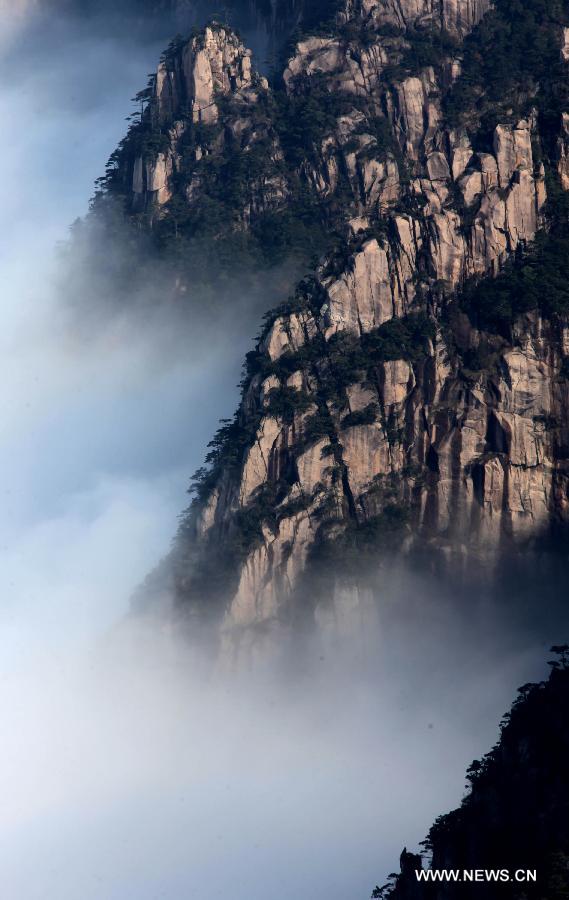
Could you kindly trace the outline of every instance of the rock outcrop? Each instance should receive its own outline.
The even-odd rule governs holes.
[[[386,0],[362,0],[362,2],[349,3],[346,17],[350,18],[355,14],[366,20],[371,20],[381,26],[390,25],[400,28],[419,27],[429,25],[434,25],[456,35],[463,35],[469,32],[482,18],[491,6],[490,0]]]
[[[132,167],[132,190],[135,209],[151,209],[165,205],[172,197],[171,183],[188,169],[188,150],[197,164],[207,154],[207,149],[189,136],[190,128],[194,132],[216,125],[219,119],[219,103],[230,97],[240,109],[233,122],[233,136],[239,139],[244,149],[251,150],[252,144],[260,140],[259,133],[251,133],[248,110],[257,103],[259,91],[267,91],[267,80],[252,71],[251,53],[234,34],[219,26],[208,27],[199,35],[180,45],[162,61],[147,93],[142,99],[150,102],[149,117],[165,130],[162,150],[153,145],[150,150],[143,140],[128,165]],[[199,175],[185,185],[186,202],[191,203],[200,193]]]
[[[545,24],[552,62],[497,102],[486,97],[458,43],[486,14],[489,4],[478,0],[348,0],[336,16],[336,31],[302,37],[284,68],[282,84],[272,87],[252,69],[250,53],[227,28],[217,25],[169,49],[150,88],[140,124],[115,161],[109,189],[122,185],[131,215],[144,211],[151,223],[194,222],[224,188],[230,195],[210,231],[212,245],[231,233],[242,241],[287,235],[291,220],[336,232],[317,269],[300,284],[293,299],[270,315],[256,352],[249,357],[241,409],[214,442],[209,467],[197,480],[198,497],[183,526],[170,561],[168,582],[178,604],[193,612],[212,608],[227,630],[280,626],[294,615],[311,571],[354,553],[373,568],[384,552],[419,553],[434,567],[491,578],[505,558],[528,550],[569,520],[569,448],[568,313],[539,298],[532,306],[512,301],[520,311],[496,327],[461,299],[465,286],[482,279],[477,302],[483,308],[484,279],[496,278],[511,259],[520,267],[536,237],[551,232],[569,183],[567,125],[569,110],[555,84],[567,77],[566,32],[554,17]],[[450,114],[453,99],[473,92],[467,109]],[[541,104],[547,90],[559,99],[556,112]],[[330,592],[342,591],[350,568],[345,566]]]
[[[174,43],[164,57],[142,100],[149,105],[132,137],[140,150],[129,159],[130,183],[137,210],[163,205],[172,198],[171,183],[189,172],[188,145],[194,162],[204,167],[208,156],[221,154],[229,138],[238,144],[231,149],[250,154],[259,147],[265,153],[264,182],[256,188],[256,207],[263,210],[292,191],[283,172],[283,152],[274,129],[267,129],[266,106],[267,80],[252,70],[251,53],[227,27],[215,23],[187,42]],[[338,191],[342,169],[348,167],[351,186],[363,211],[372,212],[375,207],[398,200],[400,170],[389,154],[385,159],[373,158],[374,138],[363,127],[371,112],[380,113],[382,105],[388,105],[388,116],[403,153],[417,161],[419,152],[437,152],[433,142],[435,123],[440,117],[441,86],[432,67],[392,85],[391,92],[382,80],[382,71],[399,58],[409,45],[402,37],[376,41],[361,52],[358,40],[312,37],[300,42],[283,75],[289,95],[303,95],[310,79],[326,75],[326,91],[339,91],[358,104],[339,120],[334,133],[323,135],[319,164],[303,171],[321,199]],[[488,5],[482,0],[451,0],[440,3],[426,0],[389,4],[359,1],[348,4],[338,20],[352,22],[360,17],[371,34],[389,24],[399,29],[429,25],[464,34],[481,18]],[[189,202],[201,203],[199,165],[184,188]],[[206,129],[219,123],[219,103],[231,103],[231,112],[224,119],[226,134],[213,137]],[[442,162],[435,154],[426,168],[437,181]],[[455,139],[466,162],[473,156],[460,133]],[[161,148],[146,135],[159,129]],[[522,158],[512,161],[514,170],[524,165]],[[207,127],[200,136],[190,125]],[[472,182],[467,189],[474,200],[476,187]],[[367,117],[357,108],[365,104]],[[418,183],[415,188],[421,193],[425,189]],[[363,165],[360,156],[370,156]],[[531,166],[531,156],[524,163]]]

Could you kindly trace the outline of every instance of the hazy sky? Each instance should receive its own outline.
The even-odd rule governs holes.
[[[0,97],[2,197],[0,205],[1,402],[0,483],[0,697],[3,731],[0,743],[0,894],[12,900],[210,900],[221,897],[237,900],[361,900],[396,864],[401,847],[421,839],[434,816],[460,801],[465,765],[493,742],[498,721],[518,683],[539,672],[539,651],[530,641],[506,648],[500,663],[485,664],[500,640],[482,611],[470,638],[462,645],[459,619],[437,604],[424,585],[410,583],[403,606],[386,603],[376,641],[363,654],[375,678],[362,665],[359,638],[326,649],[308,680],[288,683],[199,684],[183,654],[161,630],[139,642],[123,627],[111,647],[100,639],[126,614],[130,592],[169,548],[188,482],[220,417],[233,412],[242,357],[256,329],[256,312],[244,317],[238,334],[231,311],[206,338],[198,321],[181,330],[162,316],[106,315],[87,334],[69,329],[53,286],[55,244],[65,238],[69,223],[86,210],[93,183],[124,131],[131,98],[155,65],[162,46],[52,19],[27,32],[5,4],[1,21]]]
[[[121,572],[121,589],[136,583],[167,547],[183,504],[186,485],[219,418],[234,408],[241,358],[255,329],[254,319],[244,323],[242,334],[217,332],[206,347],[186,334],[184,342],[164,319],[137,321],[123,317],[102,321],[96,332],[87,336],[66,332],[61,310],[52,288],[55,243],[66,238],[68,225],[86,210],[94,181],[126,128],[124,119],[132,107],[129,101],[156,63],[160,45],[137,46],[109,38],[92,39],[88,30],[68,29],[56,21],[8,55],[1,68],[0,111],[8,138],[0,149],[3,178],[0,257],[3,321],[0,342],[5,375],[2,380],[3,440],[0,449],[0,490],[4,499],[0,513],[0,537],[9,556],[0,577],[14,582],[9,592],[18,604],[32,601],[49,568],[51,581],[61,573],[55,557],[65,559],[65,582],[69,577],[69,562],[81,583],[89,570],[99,583],[108,576],[89,549],[102,532],[128,533],[134,527],[136,540],[108,542],[120,559],[106,554],[105,566]],[[29,565],[23,552],[34,553],[34,566]],[[215,402],[203,404],[205,394]]]

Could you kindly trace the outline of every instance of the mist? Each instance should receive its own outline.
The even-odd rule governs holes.
[[[511,627],[483,603],[470,617],[466,634],[464,611],[409,573],[388,572],[382,590],[383,602],[374,631],[324,635],[306,648],[301,666],[204,676],[204,667],[159,619],[142,623],[129,616],[129,597],[169,549],[188,483],[220,418],[234,411],[241,363],[259,323],[261,298],[238,297],[236,307],[208,316],[181,316],[159,302],[162,272],[140,303],[114,313],[107,302],[85,313],[88,327],[69,314],[69,298],[58,295],[58,242],[65,241],[70,223],[86,211],[92,186],[124,131],[131,98],[155,66],[164,40],[74,19],[25,17],[24,4],[1,6],[0,114],[6,130],[0,151],[3,186],[0,223],[2,441],[0,445],[0,698],[3,726],[0,747],[0,882],[2,896],[19,900],[135,900],[230,897],[234,900],[343,900],[365,896],[395,868],[402,846],[421,841],[434,817],[461,802],[464,768],[496,740],[498,722],[520,683],[542,675],[545,646],[558,636]],[[74,316],[81,318],[81,298],[74,298]]]

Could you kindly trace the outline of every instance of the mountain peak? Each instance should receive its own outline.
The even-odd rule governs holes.
[[[251,61],[252,53],[242,43],[235,33],[220,23],[213,21],[186,42],[177,42],[160,64],[156,80],[156,98],[161,119],[165,121],[172,121],[185,105],[189,105],[193,122],[197,124],[210,125],[218,121],[219,113],[217,99],[226,96],[238,96],[244,92],[250,91],[257,85],[267,86],[265,81],[253,72]]]
[[[530,2],[488,10],[486,3],[355,0],[336,10],[336,22],[297,40],[282,76],[269,84],[252,69],[251,55],[232,31],[218,23],[171,45],[148,92],[147,105],[112,162],[102,194],[123,197],[127,220],[150,236],[162,255],[173,260],[184,301],[190,305],[197,282],[215,286],[249,268],[260,278],[292,258],[310,272],[268,316],[257,349],[248,358],[241,405],[233,421],[222,426],[195,484],[197,499],[182,526],[170,563],[169,583],[179,606],[203,609],[202,597],[215,594],[208,606],[227,631],[244,627],[280,628],[306,602],[315,621],[345,602],[347,581],[361,600],[365,572],[377,579],[387,553],[414,559],[465,584],[490,583],[524,555],[530,568],[554,533],[567,524],[567,319],[569,299],[557,276],[567,268],[566,166],[567,66],[563,59],[564,36],[556,5],[539,16]]]

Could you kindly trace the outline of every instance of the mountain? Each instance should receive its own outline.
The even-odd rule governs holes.
[[[296,30],[268,77],[259,73],[241,38],[220,20],[172,42],[138,101],[138,112],[98,186],[88,221],[76,229],[76,247],[87,233],[128,236],[128,252],[113,260],[112,277],[132,290],[156,258],[176,272],[174,293],[189,309],[230,302],[235,284],[247,284],[278,305],[267,313],[255,351],[246,358],[241,406],[212,441],[205,466],[193,479],[194,500],[183,520],[171,554],[145,584],[139,599],[147,605],[166,594],[193,623],[206,619],[227,632],[273,631],[357,606],[389,557],[472,588],[516,575],[542,585],[557,565],[566,573],[566,530],[569,513],[569,244],[567,190],[569,186],[569,11],[561,0],[443,0],[344,0],[321,6],[309,25],[302,6],[293,7]]]
[[[416,872],[424,868],[421,856],[403,851],[400,873],[381,889],[377,887],[372,896],[384,900],[447,900],[477,898],[491,900],[498,896],[515,900],[542,898],[549,900],[565,900],[569,894],[569,780],[566,763],[569,746],[569,670],[565,647],[547,682],[523,685],[511,712],[504,717],[499,743],[481,760],[475,760],[467,773],[470,789],[460,808],[439,818],[431,830],[425,843],[432,870],[508,870],[512,880],[464,882],[440,884],[418,881]],[[536,871],[537,879],[516,883],[515,872]]]

